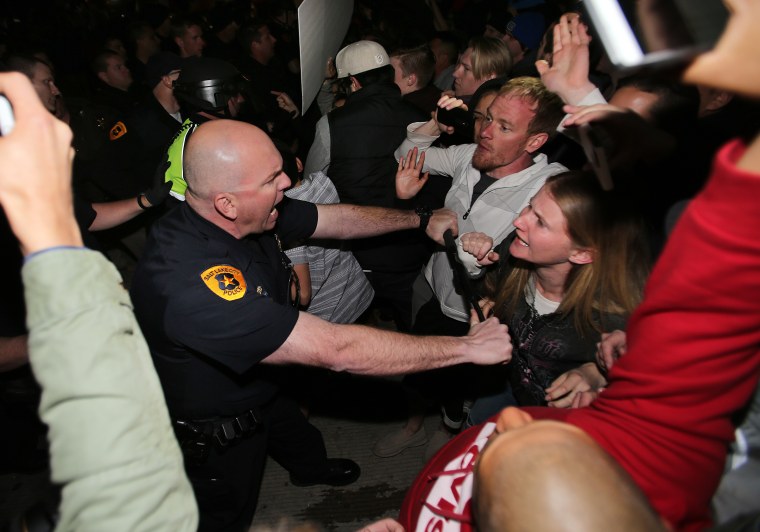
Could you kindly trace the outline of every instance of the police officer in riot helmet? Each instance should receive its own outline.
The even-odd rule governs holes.
[[[199,57],[193,57],[185,60],[179,77],[175,82],[174,86],[175,94],[189,113],[196,113],[209,119],[222,118],[236,118],[245,99],[243,95],[246,91],[246,81],[235,67],[229,63],[220,59]]]
[[[220,59],[203,57],[191,57],[184,60],[180,75],[174,83],[174,93],[180,102],[187,117],[169,147],[167,155],[170,165],[165,173],[165,181],[172,181],[171,197],[184,202],[184,195],[187,185],[183,177],[182,160],[182,153],[187,140],[197,126],[210,120],[225,118],[237,118],[245,101],[246,80],[233,65]]]

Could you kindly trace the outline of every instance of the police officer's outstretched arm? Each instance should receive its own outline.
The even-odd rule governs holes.
[[[70,129],[46,110],[25,75],[0,73],[0,91],[10,99],[17,121],[12,133],[4,129],[0,144],[0,203],[20,243],[25,260],[22,272],[26,295],[30,361],[42,390],[40,415],[49,428],[52,480],[64,486],[57,527],[63,530],[196,530],[197,512],[192,490],[184,472],[182,457],[172,431],[159,382],[117,271],[101,254],[83,248],[81,235],[73,214],[71,189],[72,137]]]
[[[331,204],[329,205],[317,205],[318,219],[317,227],[312,236],[316,238],[351,239],[376,236],[396,231],[419,228],[424,229],[427,235],[436,242],[443,244],[443,233],[450,228],[454,236],[458,235],[457,215],[453,210],[443,208],[433,211],[429,218],[414,211],[409,211],[379,207],[350,205],[346,204]]]
[[[512,348],[506,325],[501,324],[495,317],[480,323],[472,319],[469,334],[464,337],[415,336],[362,326],[332,324],[302,311],[295,326],[287,340],[271,355],[264,359],[263,363],[282,364],[299,363],[359,374],[374,375],[387,375],[402,374],[468,362],[484,365],[506,363],[511,359]]]

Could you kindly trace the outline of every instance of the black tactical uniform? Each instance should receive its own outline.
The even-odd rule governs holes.
[[[148,342],[172,418],[207,434],[208,455],[200,459],[177,432],[186,454],[186,468],[194,489],[201,513],[200,530],[243,530],[249,525],[254,512],[267,451],[298,479],[320,478],[330,466],[320,432],[306,421],[294,402],[278,395],[276,386],[267,379],[266,368],[258,363],[283,345],[297,322],[298,310],[290,304],[290,270],[273,232],[237,239],[197,214],[184,202],[154,224],[147,248],[135,274],[131,292],[139,322]],[[308,237],[316,229],[317,213],[315,205],[287,199],[280,205],[277,232],[284,240]]]

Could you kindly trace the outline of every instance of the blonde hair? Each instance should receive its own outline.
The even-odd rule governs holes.
[[[593,251],[594,260],[586,264],[575,264],[565,282],[565,292],[557,312],[565,316],[574,311],[574,326],[581,337],[593,331],[600,332],[605,331],[605,325],[594,318],[596,313],[602,321],[605,314],[628,316],[640,302],[650,263],[646,239],[642,236],[644,232],[638,219],[628,214],[621,204],[609,194],[602,191],[594,176],[575,172],[568,172],[550,177],[543,187],[557,204],[565,217],[567,234],[575,246]],[[511,269],[506,277],[502,279],[495,293],[495,313],[503,321],[508,321],[525,297],[525,290],[534,269],[533,264],[517,259],[510,259]]]
[[[556,134],[556,129],[564,116],[562,99],[554,93],[548,90],[539,78],[523,76],[513,78],[506,82],[499,91],[499,96],[513,97],[528,101],[533,107],[534,115],[529,123],[527,131],[528,135],[533,135],[539,133],[546,133],[551,137]]]
[[[490,37],[484,37],[480,36],[472,39],[469,44],[471,51],[471,61],[473,77],[477,80],[489,79],[492,77],[506,77],[512,69],[512,58],[506,44],[500,40]]]

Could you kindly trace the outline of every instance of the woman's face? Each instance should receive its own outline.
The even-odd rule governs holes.
[[[573,257],[577,250],[567,231],[566,220],[559,206],[549,192],[547,186],[543,186],[522,211],[514,223],[517,236],[511,244],[509,250],[512,256],[539,266],[549,266],[571,262],[575,262]]]

